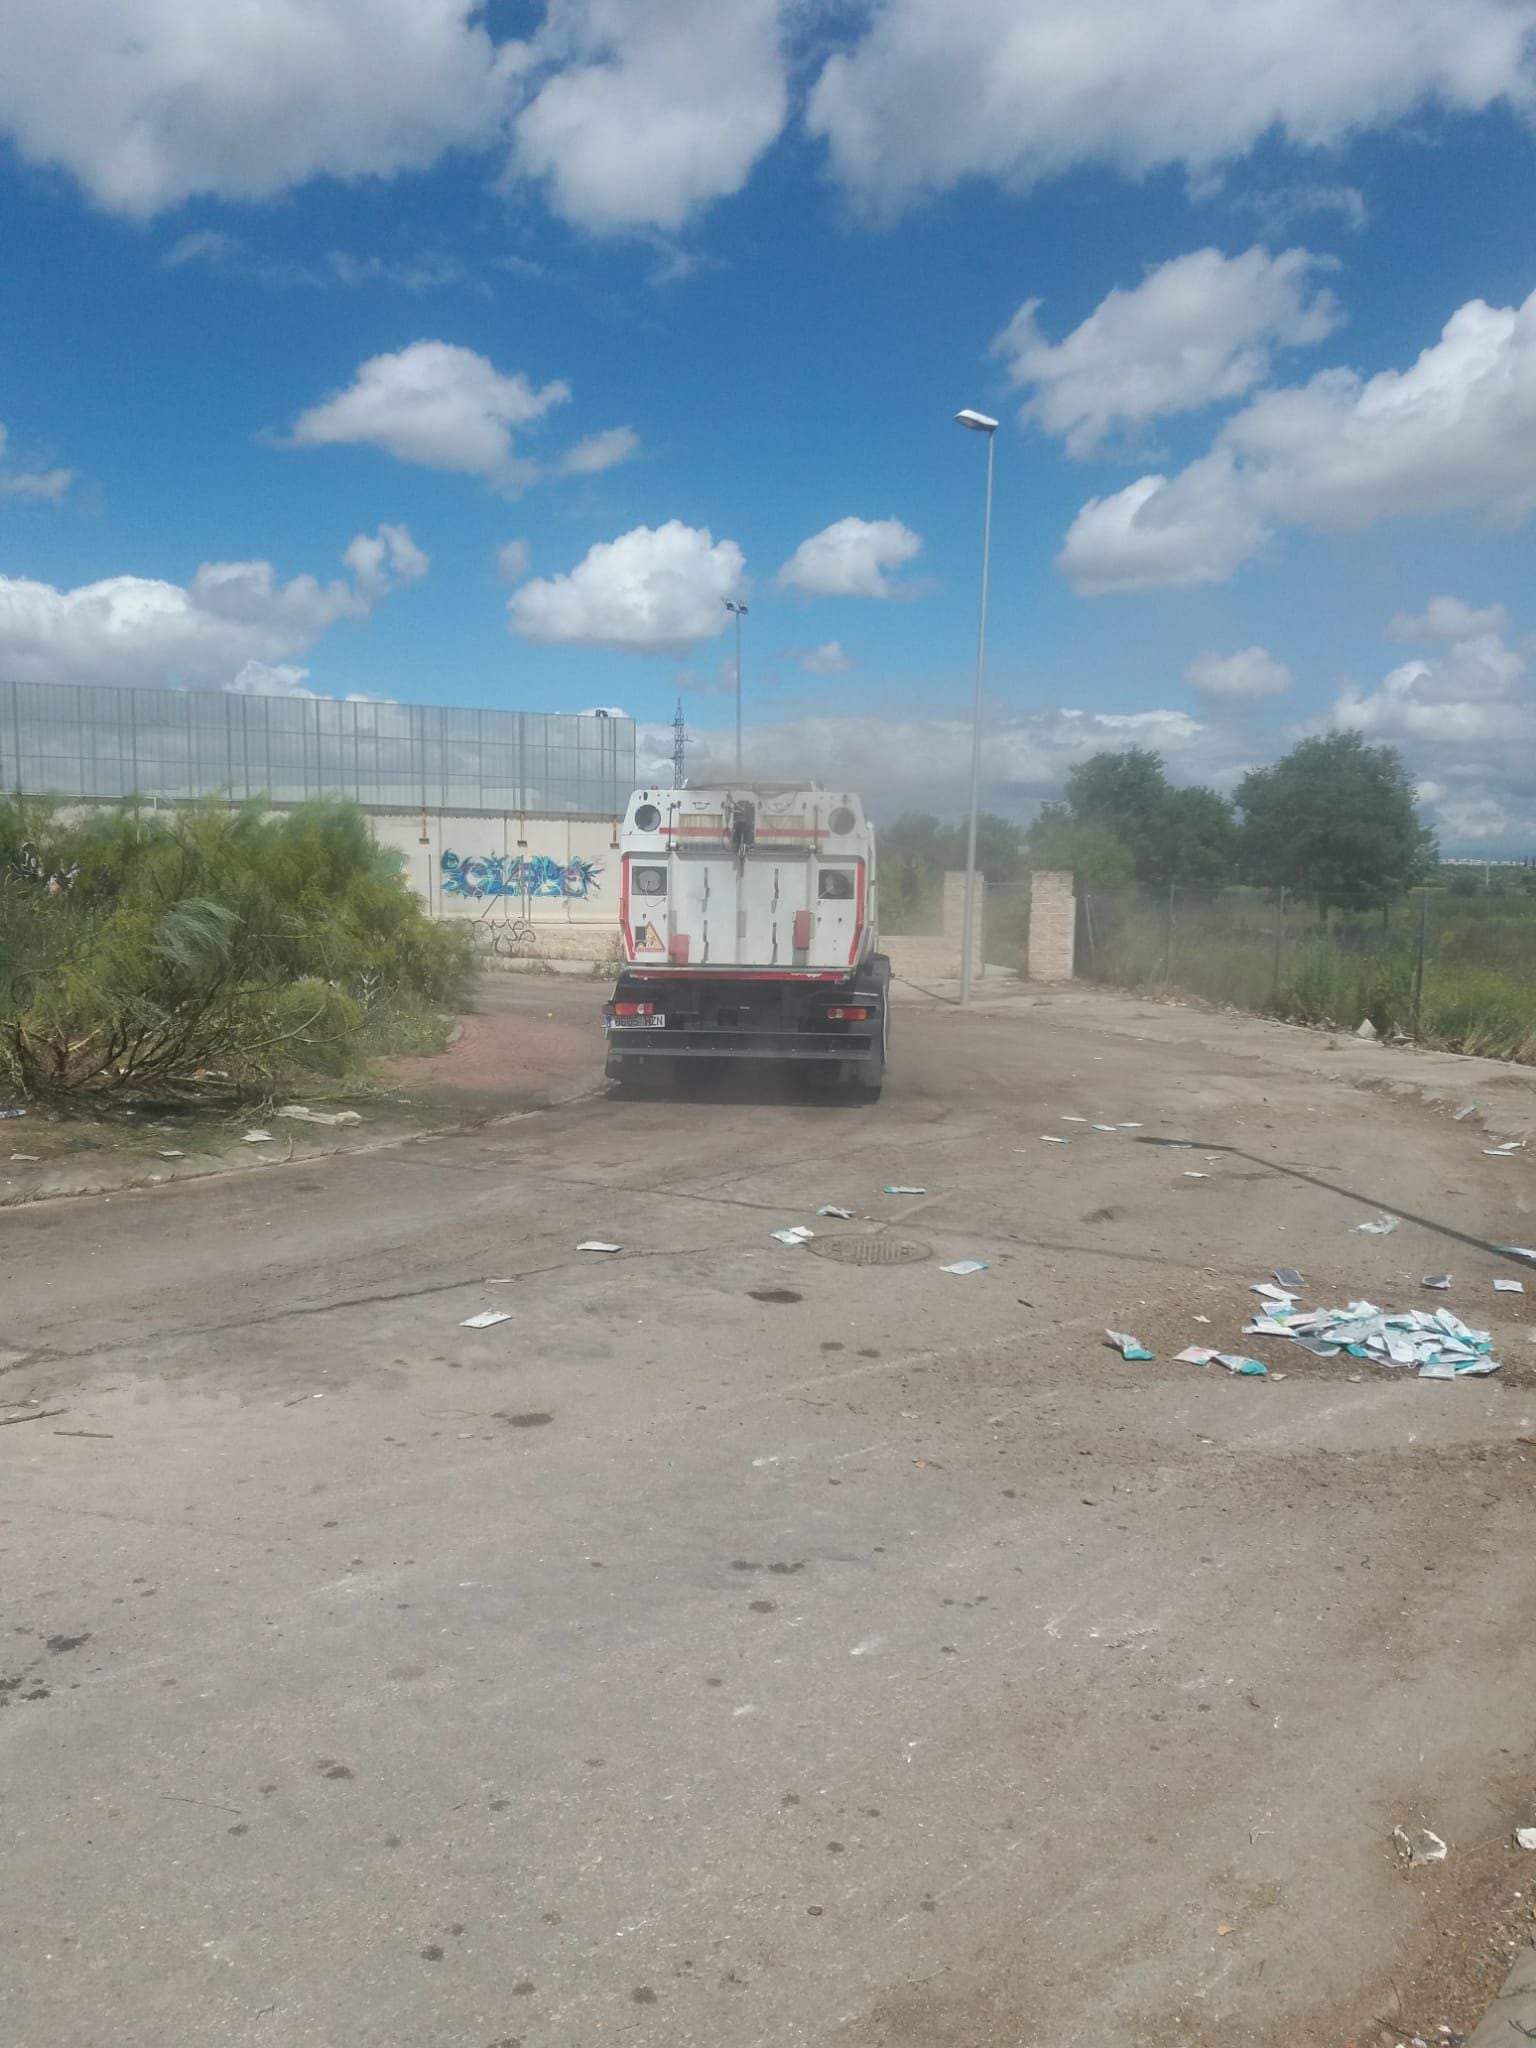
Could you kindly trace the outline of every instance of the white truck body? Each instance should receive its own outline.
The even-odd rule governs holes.
[[[857,796],[816,786],[744,783],[702,788],[636,790],[620,832],[620,890],[624,970],[607,1010],[611,1074],[630,1080],[636,1061],[699,1056],[835,1062],[867,1093],[877,1092],[885,1062],[889,966],[878,953],[878,891],[874,834]]]
[[[727,788],[637,791],[631,800],[620,834],[621,884],[626,958],[637,966],[729,972],[791,972],[845,976],[876,950],[877,918],[874,836],[856,796],[758,784]]]

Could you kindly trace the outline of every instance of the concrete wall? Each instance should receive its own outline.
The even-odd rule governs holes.
[[[1033,981],[1055,982],[1072,980],[1075,968],[1076,907],[1072,872],[1038,871],[1032,875],[1027,977]]]
[[[375,840],[401,853],[406,876],[434,917],[471,921],[523,921],[534,927],[533,939],[521,949],[533,958],[599,960],[618,952],[619,885],[618,820],[530,814],[404,810],[369,814]]]

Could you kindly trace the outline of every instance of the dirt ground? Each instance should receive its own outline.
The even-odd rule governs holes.
[[[1536,1122],[1536,1079],[1516,1068],[1400,1052],[1088,992],[990,988],[973,1013],[901,990],[892,1078],[878,1107],[846,1108],[754,1076],[633,1103],[601,1090],[595,983],[509,981],[420,1088],[487,1113],[559,1086],[564,1105],[398,1145],[0,1214],[0,1525],[7,1650],[0,1654],[6,2042],[100,2048],[205,2040],[229,2048],[786,2048],[1338,2048],[1467,2032],[1529,1929],[1536,1865],[1510,1838],[1536,1819],[1536,1349],[1529,1296],[1494,1293],[1492,1279],[1536,1273],[1497,1248],[1536,1240],[1531,1162],[1482,1150]],[[1251,1283],[1295,1264],[1314,1302],[1443,1303],[1496,1334],[1502,1374],[1447,1386],[1240,1335]],[[1258,1350],[1273,1377],[1253,1381],[1176,1362],[1197,1341]],[[1450,1844],[1445,1864],[1404,1871],[1394,1826],[1430,1826]],[[1106,1325],[1141,1336],[1157,1357],[1130,1364],[1103,1345]],[[793,1222],[820,1233],[809,1250],[770,1237]],[[1384,1209],[1404,1219],[1387,1237],[1356,1228]]]

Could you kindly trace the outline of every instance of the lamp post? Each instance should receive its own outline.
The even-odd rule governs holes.
[[[725,608],[735,616],[736,652],[736,691],[735,774],[738,781],[743,777],[742,715],[742,618],[748,613],[749,607],[743,602],[724,599]]]
[[[992,504],[994,440],[999,421],[969,407],[955,414],[957,424],[986,436],[987,453],[984,521],[972,745],[972,751],[960,987],[960,1006],[970,1006],[973,974],[975,888],[982,735],[983,699]]]

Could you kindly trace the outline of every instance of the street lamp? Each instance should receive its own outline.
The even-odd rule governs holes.
[[[725,608],[735,616],[736,646],[736,721],[735,774],[738,781],[742,778],[743,770],[742,726],[742,618],[748,613],[749,607],[743,602],[724,599]]]
[[[960,1007],[969,1007],[972,990],[974,941],[973,922],[975,896],[977,841],[981,759],[983,697],[992,502],[994,440],[999,421],[969,407],[955,414],[957,424],[986,436],[987,453],[983,541],[973,731],[960,987]]]

